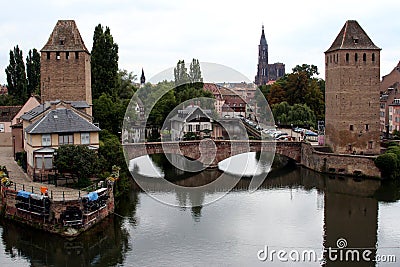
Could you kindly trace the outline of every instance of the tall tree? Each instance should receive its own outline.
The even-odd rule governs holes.
[[[93,45],[91,53],[91,58],[92,90],[93,98],[96,99],[100,97],[102,93],[106,93],[110,95],[117,95],[118,77],[118,45],[114,41],[108,26],[104,31],[102,24],[98,24],[95,28],[93,39]]]
[[[185,85],[188,83],[189,83],[189,76],[187,72],[187,68],[186,68],[184,60],[179,60],[175,69],[174,70],[175,86],[178,87]]]
[[[9,64],[5,70],[7,77],[8,89],[8,93],[13,97],[16,102],[21,104],[25,102],[28,98],[27,91],[27,81],[26,77],[25,66],[23,58],[22,50],[19,49],[18,45],[12,50],[10,50],[10,59]]]
[[[189,75],[190,83],[202,83],[203,81],[199,60],[193,58],[191,64],[190,63],[190,68]]]
[[[40,95],[40,55],[36,49],[35,48],[32,50],[30,50],[26,59],[27,83],[27,93],[29,97],[32,93]]]

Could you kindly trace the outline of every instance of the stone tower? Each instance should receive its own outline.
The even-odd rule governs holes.
[[[264,30],[264,26],[262,26],[262,32],[260,40],[259,48],[258,61],[257,70],[257,74],[255,77],[255,84],[259,86],[259,85],[263,85],[267,83],[269,80],[268,75],[269,71],[268,66],[268,45],[265,36]]]
[[[44,103],[48,101],[60,100],[69,101],[79,101],[81,108],[86,101],[86,112],[91,115],[92,98],[91,87],[91,69],[90,54],[85,45],[74,20],[59,20],[53,30],[46,44],[41,50],[41,102]]]
[[[380,82],[380,49],[371,40],[356,20],[349,20],[345,24],[331,46],[325,53],[325,69],[326,89],[325,96],[326,100],[325,133],[326,144],[332,148],[335,153],[372,154],[380,154],[379,110]]]

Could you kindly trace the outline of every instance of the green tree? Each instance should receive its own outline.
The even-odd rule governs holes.
[[[40,95],[40,55],[36,49],[34,48],[33,50],[29,50],[28,57],[27,55],[26,61],[27,83],[27,92],[28,96],[30,96],[34,93],[35,94]]]
[[[93,99],[99,98],[104,93],[108,93],[109,95],[113,95],[117,94],[116,89],[118,85],[118,45],[114,41],[108,26],[104,31],[102,24],[98,24],[95,28],[93,39],[93,45],[91,53],[91,78]]]
[[[382,174],[383,177],[390,178],[394,178],[398,175],[399,171],[399,161],[398,157],[399,156],[394,153],[390,152],[386,152],[386,153],[379,155],[375,160],[375,165],[381,170]]]
[[[293,73],[298,73],[305,72],[307,76],[309,79],[313,77],[315,75],[319,75],[318,69],[317,66],[313,65],[303,64],[301,65],[302,66],[298,65],[292,69]]]
[[[292,106],[285,101],[278,104],[272,105],[272,110],[274,117],[275,121],[279,124],[284,125],[302,125],[302,126],[306,125],[316,127],[316,118],[314,112],[305,104],[296,104]]]
[[[100,128],[103,130],[107,130],[116,135],[120,135],[121,130],[124,116],[125,115],[125,111],[129,103],[129,100],[121,99],[113,99],[109,94],[104,93],[97,99],[93,99],[93,111],[94,121],[99,123]]]
[[[174,73],[175,87],[180,87],[189,83],[189,76],[187,72],[187,68],[186,68],[184,60],[179,60],[177,64],[176,68],[174,68]]]
[[[26,77],[25,66],[22,53],[17,44],[12,51],[10,49],[10,57],[9,64],[5,70],[7,78],[7,82],[8,92],[14,99],[16,103],[22,104],[26,101],[28,97],[27,90],[27,81]]]
[[[100,159],[101,165],[101,169],[103,173],[107,177],[113,165],[120,166],[120,174],[119,179],[116,184],[115,190],[115,196],[118,197],[126,193],[129,189],[130,180],[131,176],[126,163],[123,151],[122,146],[119,140],[119,137],[113,134],[106,130],[100,131],[100,146],[98,152]]]
[[[4,94],[6,95],[0,95],[0,106],[6,106],[17,105],[21,103],[16,102],[12,96],[8,94]]]
[[[119,98],[128,99],[132,98],[133,94],[135,93],[137,89],[133,83],[137,80],[137,76],[132,73],[134,72],[129,72],[126,70],[119,70],[118,73],[118,81],[117,86],[116,93]]]
[[[190,66],[190,70],[189,75],[190,83],[204,82],[203,81],[199,60],[193,58],[191,63]]]
[[[95,151],[91,150],[87,146],[75,145],[62,145],[57,149],[57,153],[54,158],[53,162],[55,167],[59,173],[67,174],[68,173],[73,175],[78,178],[78,183],[83,186],[90,184],[89,178],[94,176],[98,174],[99,164],[99,159]]]

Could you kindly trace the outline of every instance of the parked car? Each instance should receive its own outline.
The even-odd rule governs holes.
[[[305,133],[306,136],[318,136],[318,134],[310,130],[306,130]]]
[[[285,134],[287,135],[282,135],[276,138],[275,139],[279,141],[288,141],[290,137],[288,136],[290,135]]]
[[[293,129],[294,132],[299,133],[305,130],[305,129],[298,127],[297,127]]]
[[[289,136],[286,132],[282,132],[282,133],[277,134],[273,137],[276,139],[280,138],[280,137],[284,136],[288,137]]]
[[[284,132],[281,131],[277,131],[270,133],[271,136],[275,138],[278,137],[276,136],[280,134]]]

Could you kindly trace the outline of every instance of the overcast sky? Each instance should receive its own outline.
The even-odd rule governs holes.
[[[94,28],[98,23],[110,27],[114,40],[119,46],[119,67],[139,75],[143,66],[147,80],[175,64],[180,59],[187,61],[196,58],[203,62],[222,64],[240,72],[253,82],[256,71],[258,47],[262,24],[264,24],[266,37],[269,47],[269,63],[282,62],[286,65],[286,72],[290,72],[293,67],[303,63],[316,65],[321,73],[320,77],[324,79],[324,53],[329,47],[347,20],[352,19],[357,20],[376,45],[381,48],[381,76],[389,73],[397,64],[400,58],[400,1],[392,0],[385,1],[349,0],[326,1],[322,0],[281,1],[251,0],[242,1],[210,0],[195,1],[171,0],[159,0],[155,1],[143,0],[95,0],[91,1],[75,0],[45,0],[27,1],[16,0],[2,2],[0,24],[0,84],[6,84],[5,69],[9,62],[9,52],[17,43],[23,51],[25,59],[30,48],[41,49],[45,44],[58,19],[74,19],[90,52]]]

